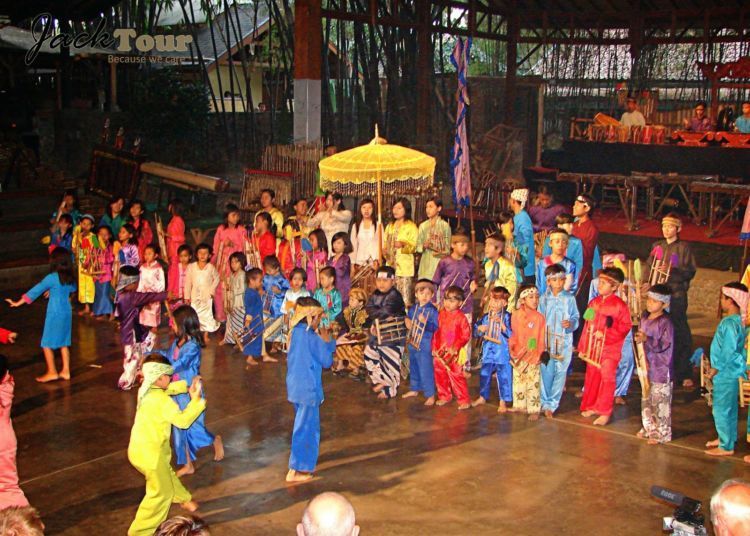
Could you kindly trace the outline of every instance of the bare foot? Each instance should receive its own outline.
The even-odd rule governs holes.
[[[579,391],[574,394],[575,399],[576,398],[579,399],[583,397],[583,391]]]
[[[734,454],[734,450],[725,450],[721,448],[717,447],[717,448],[710,449],[703,451],[708,455],[717,457],[730,456]]]
[[[186,475],[194,474],[195,470],[194,466],[192,462],[193,461],[188,461],[185,465],[178,469],[175,473],[177,477],[180,477]]]
[[[660,443],[655,439],[648,439],[647,444],[652,445],[657,445]]]
[[[525,413],[525,410],[521,409],[522,408],[510,407],[512,408],[508,408],[507,411],[513,413]]]
[[[602,415],[593,421],[593,425],[600,426],[605,426],[609,422],[611,417],[608,415]]]
[[[304,482],[312,479],[313,477],[312,473],[304,473],[298,472],[292,469],[290,469],[287,474],[285,480],[290,483],[295,483]]]
[[[402,395],[402,398],[407,399],[405,398],[410,398],[418,396],[419,393],[416,391],[408,391],[408,392]]]
[[[180,504],[180,506],[184,509],[189,512],[194,512],[198,510],[199,506],[197,502],[191,500]]]
[[[687,388],[692,388],[694,387],[694,383],[693,380],[688,378],[688,379],[683,380],[682,385],[682,387]]]
[[[595,412],[591,410],[585,410],[587,411],[582,411],[581,414],[582,416],[587,418],[592,416],[595,415]]]
[[[747,455],[743,457],[743,461],[746,463],[750,464],[750,455]]]
[[[224,457],[224,448],[222,439],[220,435],[216,435],[213,444],[214,449],[215,453],[214,457],[214,461],[221,461]]]
[[[619,405],[626,405],[626,402],[624,398],[622,397],[617,396],[614,400],[614,404]]]
[[[77,312],[78,316],[84,316],[89,314],[89,312],[84,309],[80,310]]]
[[[472,407],[475,407],[486,404],[486,400],[481,396],[472,402]]]
[[[426,406],[431,406],[435,405],[435,397],[433,396],[428,398],[427,399],[424,404]]]
[[[636,433],[636,436],[639,438],[643,439],[647,439],[646,433],[644,429],[641,429],[640,431]]]
[[[279,361],[275,358],[274,358],[267,354],[264,354],[262,357],[262,361],[265,362],[270,362],[275,363]]]
[[[531,413],[530,415],[529,413],[528,420],[531,421],[537,421],[539,418],[539,413]]]
[[[204,343],[207,344],[209,343],[209,337],[208,332],[204,332],[203,336],[204,340]]]
[[[70,372],[69,370],[64,370],[59,373],[59,378],[64,380],[69,381],[71,377]]]
[[[468,403],[463,403],[465,404],[459,404],[458,406],[458,410],[465,410],[470,408],[472,406]]]
[[[499,402],[497,413],[506,413],[508,410],[507,406],[504,400]]]
[[[258,366],[259,364],[253,357],[249,356],[246,359],[246,364],[249,366]]]
[[[372,389],[372,390],[374,393],[378,393],[382,391],[385,387],[385,385],[383,384],[376,384]]]
[[[706,443],[705,446],[708,448],[714,448],[718,447],[720,443],[719,439],[715,439]]]
[[[58,374],[54,373],[47,373],[39,377],[36,377],[36,381],[40,383],[45,383],[55,381],[59,379],[59,378]]]
[[[437,406],[443,406],[449,403],[449,400],[444,400],[440,399],[435,402],[436,407]]]
[[[219,346],[224,346],[222,345],[230,344],[228,342],[222,339],[218,343]]]
[[[551,410],[545,410],[544,412],[544,416],[549,419],[553,419],[554,417],[554,412]]]
[[[378,393],[377,399],[388,399],[388,396],[382,391]]]

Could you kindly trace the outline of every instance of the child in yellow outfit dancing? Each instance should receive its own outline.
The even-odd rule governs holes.
[[[171,382],[171,377],[174,371],[168,360],[159,354],[152,354],[146,358],[142,367],[143,383],[138,392],[138,406],[128,449],[129,462],[146,477],[146,494],[128,531],[128,536],[152,536],[155,530],[167,517],[172,503],[180,503],[187,511],[196,511],[198,505],[174,473],[170,463],[172,456],[170,439],[171,427],[188,428],[205,409],[206,402],[201,396],[200,376],[195,376],[189,391],[185,381]],[[189,392],[191,400],[182,412],[170,395],[179,394]]]

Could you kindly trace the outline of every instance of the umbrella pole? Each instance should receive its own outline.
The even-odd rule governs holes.
[[[377,183],[377,192],[378,214],[377,235],[378,233],[378,262],[381,267],[383,265],[382,236],[382,231],[383,227],[382,222],[382,199],[381,186],[380,173],[378,170]]]
[[[471,240],[472,256],[473,254],[475,265],[475,275],[478,279],[479,275],[480,265],[476,247],[476,235],[474,222],[473,211],[472,203],[470,201],[469,206],[470,234]]]

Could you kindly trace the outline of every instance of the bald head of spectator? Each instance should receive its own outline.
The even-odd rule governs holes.
[[[711,511],[711,519],[714,527],[714,531],[717,536],[738,536],[750,534],[750,482],[739,479],[731,479],[724,482],[714,494],[711,499],[710,507]]]
[[[355,523],[355,512],[350,502],[343,496],[334,492],[325,492],[312,499],[305,509],[302,520],[297,526],[297,536],[358,536],[360,528]]]

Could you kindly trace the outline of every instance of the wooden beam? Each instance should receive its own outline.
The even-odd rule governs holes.
[[[517,46],[519,41],[520,27],[520,21],[518,16],[511,16],[508,20],[508,40],[506,48],[506,65],[505,88],[504,117],[504,124],[511,126],[514,124],[513,117],[513,110],[515,99],[517,64]]]

